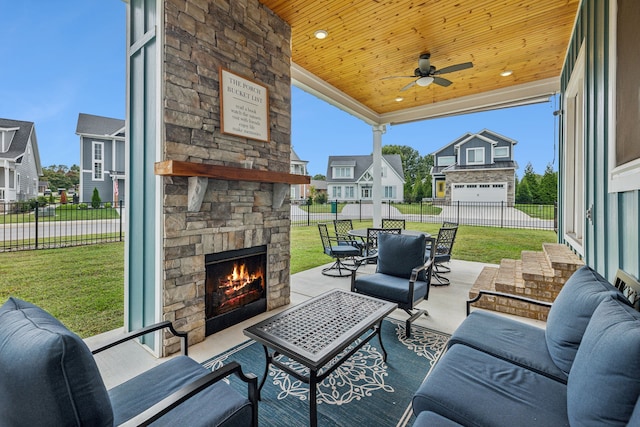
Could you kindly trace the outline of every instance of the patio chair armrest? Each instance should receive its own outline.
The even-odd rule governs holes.
[[[550,302],[537,300],[512,294],[502,292],[486,290],[480,290],[476,297],[466,302],[467,310],[467,317],[470,313],[471,305],[472,304],[480,300],[482,296],[494,296],[512,299],[519,301],[550,308],[553,304]]]
[[[242,381],[247,383],[248,387],[248,398],[252,405],[253,417],[252,425],[257,427],[257,410],[258,404],[257,377],[250,373],[244,374],[238,362],[231,362],[218,369],[194,381],[178,390],[140,414],[120,425],[121,427],[146,426],[152,423],[191,397],[202,391],[211,385],[227,377],[232,374],[236,374]]]
[[[188,334],[183,332],[179,332],[175,329],[170,321],[163,321],[158,323],[150,325],[141,329],[130,332],[121,337],[112,340],[96,348],[91,350],[92,354],[96,354],[131,340],[150,333],[167,328],[171,331],[171,333],[181,339],[181,354],[188,355]]]
[[[419,273],[429,268],[433,262],[433,259],[429,259],[425,264],[414,268],[411,273],[410,280],[410,282],[414,283],[417,279]]]

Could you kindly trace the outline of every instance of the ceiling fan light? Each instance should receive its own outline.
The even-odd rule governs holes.
[[[499,74],[503,77],[507,77],[513,74],[513,71],[511,70],[507,70],[503,71]]]
[[[395,101],[397,102],[401,102],[405,99],[403,97],[399,96],[395,98]]]
[[[427,77],[422,77],[417,80],[416,83],[418,86],[425,87],[431,84],[434,80],[434,78],[429,76],[425,76]]]

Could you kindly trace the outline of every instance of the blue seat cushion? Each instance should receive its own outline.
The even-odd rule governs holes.
[[[52,316],[37,306],[12,297],[0,309],[0,424],[14,426],[33,426],[40,425],[63,426],[74,425],[113,426],[113,414],[108,395],[92,354],[83,341]]]
[[[568,378],[566,374],[557,367],[551,358],[547,348],[544,329],[499,315],[482,311],[473,311],[454,332],[448,342],[449,347],[455,344],[463,344],[477,349],[514,363],[566,384]]]
[[[416,419],[412,425],[412,427],[435,427],[433,426],[442,427],[462,427],[462,425],[455,422],[451,420],[436,413],[429,411],[422,411],[416,418]]]
[[[574,273],[564,285],[549,311],[545,336],[549,353],[554,362],[564,373],[568,375],[585,330],[593,313],[598,305],[605,299],[612,297],[628,303],[624,295],[598,273],[587,266],[583,266]]]
[[[586,329],[569,375],[567,396],[569,418],[573,425],[593,425],[624,426],[629,422],[640,394],[640,313],[622,302],[610,298],[603,301],[596,309]]]
[[[378,259],[376,272],[403,278],[409,279],[414,268],[424,265],[425,261],[425,253],[426,237],[424,234],[414,235],[408,235],[385,233],[380,233],[378,239]],[[424,274],[421,274],[420,279],[424,281]]]
[[[345,245],[341,245],[333,246],[329,249],[326,250],[326,254],[330,256],[335,256],[341,258],[353,256],[357,256],[360,254],[360,250],[358,248],[351,245]]]
[[[418,414],[423,411],[431,411],[457,423],[467,426],[502,426],[506,427],[547,426],[569,426],[566,403],[566,385],[532,371],[486,353],[464,345],[453,345],[440,360],[414,395],[412,403],[414,413]]]
[[[427,293],[427,283],[420,281],[414,282],[414,297],[412,302],[409,293],[409,279],[400,277],[392,276],[380,273],[375,273],[368,275],[359,275],[355,282],[355,287],[357,292],[389,301],[395,302],[402,308],[406,307],[411,308],[414,304],[424,299]]]
[[[167,396],[210,372],[192,359],[186,356],[178,356],[141,374],[126,382],[109,390],[114,412],[116,425],[126,421],[157,403]],[[249,400],[241,395],[225,382],[221,381],[207,388],[168,413],[151,425],[156,426],[246,426],[251,424],[251,405]]]

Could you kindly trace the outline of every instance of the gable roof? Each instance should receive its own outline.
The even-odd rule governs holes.
[[[34,123],[32,122],[0,118],[0,128],[18,128],[13,135],[8,151],[4,152],[0,152],[0,158],[15,160],[24,154],[31,135],[34,131]],[[38,165],[39,163],[39,159],[37,159]]]
[[[432,153],[431,154],[435,156],[442,151],[452,146],[456,146],[473,138],[477,136],[486,141],[491,140],[495,142],[507,142],[513,145],[517,144],[517,141],[485,128],[481,131],[475,133],[467,132],[459,137],[448,143]]]
[[[81,135],[108,136],[112,137],[115,136],[124,137],[125,135],[124,129],[125,125],[125,120],[93,115],[83,113],[79,113],[76,131],[76,134]]]
[[[352,156],[329,156],[327,170],[327,181],[348,182],[353,182],[359,179],[371,166],[373,162],[373,155],[356,155]],[[404,179],[404,175],[401,158],[399,154],[383,154],[382,157],[386,162],[403,181]],[[354,173],[353,178],[344,178],[334,179],[332,178],[331,168],[335,166],[350,166],[354,167]]]

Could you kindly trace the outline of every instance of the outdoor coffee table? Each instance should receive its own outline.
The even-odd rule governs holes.
[[[312,427],[317,426],[317,385],[377,334],[383,354],[383,360],[386,360],[386,352],[383,346],[380,331],[382,319],[397,308],[397,304],[342,290],[334,289],[275,315],[244,330],[244,334],[262,344],[266,355],[266,368],[258,390],[259,394],[267,378],[270,364],[274,365],[301,381],[309,385],[310,423]],[[279,355],[283,355],[308,368],[309,374],[296,371],[275,358]]]

